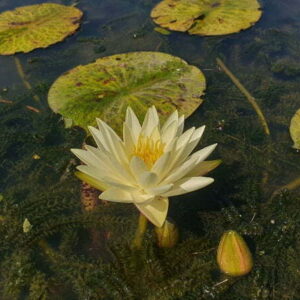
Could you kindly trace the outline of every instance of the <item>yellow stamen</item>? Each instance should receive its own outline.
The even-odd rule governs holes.
[[[164,150],[165,144],[160,141],[162,140],[154,140],[153,138],[149,137],[145,137],[141,135],[139,138],[134,150],[133,155],[142,158],[146,165],[150,168],[154,165],[154,164],[164,152]]]

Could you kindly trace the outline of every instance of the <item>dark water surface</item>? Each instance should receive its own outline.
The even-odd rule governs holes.
[[[281,186],[287,184],[299,176],[300,156],[293,148],[288,129],[291,118],[300,106],[300,0],[263,0],[263,15],[260,21],[248,30],[232,35],[217,37],[200,37],[174,32],[166,37],[153,30],[156,26],[149,17],[151,9],[159,1],[149,0],[79,0],[76,6],[85,13],[80,30],[62,42],[44,49],[25,54],[18,54],[27,79],[33,87],[32,92],[25,88],[17,71],[14,56],[0,56],[0,98],[14,101],[17,106],[9,108],[10,104],[0,103],[1,139],[2,143],[0,169],[0,193],[12,202],[3,204],[1,215],[8,214],[13,219],[12,224],[2,229],[1,234],[6,236],[1,259],[5,272],[10,272],[7,278],[0,281],[4,299],[37,299],[296,299],[300,299],[299,279],[299,199],[297,190],[282,196],[274,202],[270,202],[271,194]],[[73,205],[77,215],[80,211],[79,184],[72,174],[74,167],[69,149],[79,147],[84,138],[84,133],[78,129],[64,129],[59,117],[52,115],[47,105],[47,93],[54,80],[64,72],[80,64],[86,64],[105,56],[132,51],[161,51],[180,57],[203,71],[207,79],[205,101],[187,122],[187,127],[207,124],[206,134],[201,146],[216,142],[220,145],[213,157],[223,159],[223,163],[212,175],[216,180],[215,184],[207,189],[173,199],[169,214],[179,225],[183,233],[178,252],[171,252],[172,258],[168,258],[152,249],[146,256],[175,261],[176,267],[164,263],[162,267],[171,279],[171,272],[179,274],[190,267],[188,256],[193,257],[187,249],[199,248],[203,253],[203,261],[197,262],[207,276],[197,274],[200,284],[195,284],[195,291],[184,291],[184,282],[189,282],[188,276],[178,278],[171,283],[156,270],[152,272],[165,284],[166,294],[156,294],[150,289],[163,291],[164,286],[159,285],[146,271],[138,276],[145,278],[147,295],[142,286],[140,295],[129,277],[135,277],[124,267],[117,278],[123,283],[110,283],[98,289],[89,267],[59,263],[66,269],[65,273],[57,267],[48,267],[61,259],[54,256],[46,264],[40,256],[32,253],[39,236],[50,237],[50,244],[65,255],[87,255],[82,265],[96,256],[83,245],[90,243],[83,238],[84,233],[69,233],[69,227],[59,230],[50,224],[72,215]],[[255,269],[249,276],[239,280],[233,280],[222,290],[217,284],[225,279],[216,270],[213,251],[221,234],[228,229],[236,229],[245,235],[255,257]],[[216,64],[216,57],[221,58],[258,101],[270,125],[271,137],[266,137],[252,108],[245,98]],[[72,5],[73,1],[0,0],[0,12],[20,6],[48,2]],[[133,216],[128,230],[134,231],[135,210],[113,208],[108,213],[122,218],[128,214]],[[34,226],[32,237],[24,236],[21,225],[27,216]],[[39,108],[43,112],[37,115],[17,105],[29,105]],[[101,244],[97,249],[105,254],[105,259],[113,257]],[[182,294],[174,292],[177,280],[182,281]],[[99,282],[105,282],[104,276],[94,273]],[[34,94],[41,98],[42,106],[33,99]],[[33,154],[38,154],[42,160],[32,160]],[[44,291],[39,298],[38,292],[29,292],[30,289]],[[17,261],[22,267],[22,271],[13,266]],[[67,204],[70,197],[74,198],[74,202]],[[76,251],[71,252],[71,244],[75,246]],[[73,278],[67,271],[75,272]],[[41,207],[44,198],[46,207]],[[64,280],[69,282],[62,288]],[[32,279],[36,285],[31,286]]]

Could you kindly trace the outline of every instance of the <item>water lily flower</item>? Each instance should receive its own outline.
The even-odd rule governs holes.
[[[79,177],[93,186],[103,191],[99,198],[103,200],[126,203],[134,203],[141,213],[156,226],[161,227],[166,219],[169,203],[168,197],[185,194],[202,188],[214,182],[213,178],[202,176],[218,165],[220,161],[204,161],[215,148],[216,144],[211,145],[191,154],[198,143],[204,131],[205,126],[198,128],[191,128],[183,133],[184,121],[184,116],[179,117],[175,110],[161,127],[156,109],[153,105],[147,112],[143,124],[141,125],[132,109],[128,107],[123,128],[123,141],[103,120],[97,119],[98,128],[88,127],[98,147],[85,146],[85,150],[75,149],[70,150],[86,165],[76,166],[80,173]]]

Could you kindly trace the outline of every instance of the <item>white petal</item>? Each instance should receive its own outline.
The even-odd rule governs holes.
[[[169,145],[168,143],[164,149],[164,152],[169,152],[173,153],[175,151],[175,147],[178,139],[178,137],[175,137],[174,139],[169,142]]]
[[[133,191],[130,192],[122,189],[116,188],[111,188],[103,192],[99,197],[100,199],[109,201],[118,202],[130,203],[134,203],[137,205],[145,205],[151,202],[154,198],[154,196],[152,195],[147,194],[143,194],[137,190]]]
[[[177,134],[175,135],[179,136],[182,135],[184,127],[184,115],[183,115],[179,118],[178,123],[178,127]]]
[[[179,195],[191,192],[202,188],[210,184],[214,181],[214,179],[209,177],[187,177],[177,182],[172,189],[172,190],[162,195],[162,196],[167,197]]]
[[[176,150],[179,150],[186,145],[187,145],[193,135],[195,131],[195,127],[193,127],[189,129],[182,134],[178,139],[176,145]]]
[[[158,176],[154,173],[152,172],[146,171],[138,175],[138,183],[145,189],[151,188],[152,187],[157,184],[158,180]]]
[[[181,156],[181,155],[185,148],[188,144],[189,141],[193,135],[195,129],[194,127],[188,130],[182,135],[178,138],[175,144],[173,144],[173,147],[170,152],[171,152],[170,162],[167,166],[162,172],[161,174],[161,178],[163,178],[168,175],[171,171],[176,165]]]
[[[77,156],[82,162],[88,165],[92,165],[95,166],[99,165],[99,161],[101,164],[101,160],[98,159],[100,158],[96,158],[96,160],[93,155],[88,151],[81,149],[71,149],[71,152]]]
[[[107,159],[102,160],[92,152],[79,149],[71,149],[72,152],[78,157],[86,164],[88,165],[84,166],[78,166],[77,169],[81,169],[85,170],[85,174],[88,174],[88,172],[93,173],[93,177],[100,181],[103,181],[104,174],[110,178],[115,181],[118,181],[123,180],[120,176],[116,176],[116,173],[112,171],[111,167],[107,165]],[[127,181],[127,177],[126,177],[126,183]]]
[[[103,192],[99,197],[100,199],[109,201],[118,202],[129,203],[133,203],[133,198],[131,193],[122,189],[116,188],[110,188]]]
[[[169,161],[171,155],[170,152],[166,152],[155,162],[151,170],[151,171],[155,173],[159,176],[166,167],[166,166]]]
[[[109,134],[109,138],[120,142],[121,140],[120,138],[112,128],[105,122],[98,118],[96,118],[97,124],[99,129],[103,134],[104,137],[106,133],[108,136]]]
[[[84,165],[80,165],[76,168],[80,171],[106,184],[110,185],[121,186],[119,185],[131,187],[133,186],[131,182],[127,180],[120,179],[120,177],[116,177],[114,173],[110,172],[107,170],[102,170],[98,168],[89,165],[89,166]]]
[[[168,118],[165,122],[161,130],[162,134],[163,135],[165,131],[166,131],[170,124],[173,124],[171,123],[176,122],[177,125],[178,123],[178,112],[176,109]]]
[[[150,194],[154,194],[152,195],[158,196],[167,192],[173,187],[173,184],[165,184],[167,185],[163,185],[157,186],[153,188],[147,189],[147,192]]]
[[[206,147],[196,152],[191,155],[191,158],[196,157],[197,157],[198,161],[198,163],[201,161],[205,160],[214,150],[216,148],[217,144],[213,144],[211,145]]]
[[[181,153],[177,156],[177,160],[174,166],[177,166],[183,163],[190,154],[195,148],[199,142],[202,136],[205,129],[205,126],[203,126],[195,130],[187,144],[182,148]]]
[[[98,148],[101,150],[105,149],[107,152],[109,149],[109,148],[105,141],[103,137],[103,134],[97,129],[91,126],[88,126],[88,128],[92,135],[96,143]]]
[[[177,132],[178,127],[178,123],[179,122],[175,121],[170,124],[169,125],[166,129],[162,131],[161,139],[163,143],[167,146],[175,137]]]
[[[186,175],[187,177],[202,176],[206,174],[214,169],[220,165],[221,161],[222,160],[215,160],[211,161],[202,161],[197,165],[187,174]]]
[[[141,158],[137,156],[133,156],[130,162],[129,166],[132,173],[136,179],[138,178],[139,174],[144,173],[142,172],[148,171],[148,169],[145,163]]]
[[[123,125],[123,141],[125,149],[126,152],[129,157],[132,153],[133,153],[135,149],[136,143],[132,130],[130,129],[129,128],[125,122]]]
[[[104,175],[108,174],[113,177],[118,178],[120,182],[129,184],[129,185],[134,183],[135,181],[134,177],[131,174],[128,165],[122,165],[115,159],[114,155],[104,150],[100,151],[99,149],[87,145],[86,148],[87,150],[100,158],[104,169],[105,166],[105,170],[103,173]]]
[[[100,181],[103,181],[103,173],[99,169],[92,166],[80,165],[76,167],[79,171],[92,177]]]
[[[197,157],[192,157],[189,159],[181,165],[172,171],[170,175],[165,178],[162,182],[162,184],[164,184],[173,183],[186,176],[187,173],[191,171],[194,167],[197,161]]]
[[[139,192],[133,194],[134,203],[137,205],[137,204],[141,204],[145,205],[150,203],[154,198],[155,196],[151,194],[147,194]]]
[[[135,114],[131,108],[129,107],[128,107],[126,112],[126,116],[125,123],[129,129],[132,133],[132,135],[134,143],[135,144],[137,143],[141,130],[141,126]]]
[[[113,154],[118,161],[123,165],[128,163],[128,157],[126,153],[122,142],[118,135],[114,132],[112,128],[107,125],[106,123],[99,119],[97,119],[98,126],[103,136],[103,139],[108,148],[107,151]]]
[[[121,183],[118,181],[114,180],[114,179],[107,176],[104,176],[103,178],[103,182],[104,182],[109,185],[109,186],[114,187],[125,190],[125,191],[132,192],[136,190],[137,188],[137,186],[128,185]]]
[[[90,172],[93,172],[95,178],[103,178],[103,174],[104,174],[112,178],[117,181],[121,179],[122,180],[116,173],[108,164],[107,166],[107,158],[106,160],[102,160],[91,152],[77,149],[77,151],[73,151],[73,153],[77,155],[83,162],[87,164],[86,166],[78,166],[77,169],[84,168],[82,169],[86,170],[85,174],[90,168]],[[86,153],[85,158],[81,155],[84,154],[85,151]]]
[[[157,227],[161,227],[163,224],[166,218],[168,210],[168,198],[156,197],[148,204],[136,204],[137,207],[144,216]]]
[[[79,171],[76,171],[75,174],[75,176],[84,182],[97,189],[101,191],[104,191],[108,189],[109,187],[107,184],[102,181],[101,181]]]
[[[199,163],[206,159],[211,153],[215,148],[217,144],[213,144],[200,150],[196,152],[192,155],[184,162],[186,158],[186,153],[183,152],[181,156],[178,160],[176,164],[174,165],[174,169],[172,170],[171,175],[167,176],[163,181],[163,183],[168,183],[176,181],[186,176],[190,172],[194,169],[198,167]],[[194,143],[194,142],[198,143],[199,136],[194,141],[188,145],[184,151],[189,151],[191,150],[190,145]],[[196,147],[193,144],[192,148]]]
[[[157,141],[161,141],[161,135],[160,133],[159,126],[157,126],[153,128],[153,130],[150,135],[150,139],[155,143]]]
[[[98,168],[93,167],[93,166],[80,165],[76,167],[76,168],[83,173],[88,175],[108,185],[122,186],[124,187],[128,186],[128,190],[131,187],[135,187],[128,181],[123,181],[118,178],[114,176],[114,174],[107,172],[109,171],[104,171]]]
[[[159,126],[159,120],[157,112],[155,106],[150,107],[147,112],[143,123],[141,132],[140,134],[146,137],[150,136],[156,126]]]

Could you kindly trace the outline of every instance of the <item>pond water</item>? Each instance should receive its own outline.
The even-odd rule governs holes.
[[[300,0],[268,0],[262,2],[263,15],[260,21],[251,28],[236,34],[217,37],[203,37],[173,32],[169,35],[163,35],[153,30],[156,26],[148,15],[158,0],[78,0],[75,5],[85,13],[80,30],[62,42],[48,48],[14,56],[0,56],[0,99],[13,102],[0,102],[0,195],[0,232],[2,241],[0,247],[1,278],[0,283],[0,299],[296,299],[300,299],[300,235],[300,201],[297,180],[300,168],[300,157],[289,135],[290,120],[300,105]],[[80,128],[65,128],[61,117],[52,113],[47,104],[47,93],[54,80],[65,72],[80,64],[84,65],[104,56],[134,51],[162,51],[179,57],[203,70],[207,80],[204,102],[186,122],[186,128],[207,124],[201,147],[217,142],[219,146],[212,157],[222,159],[223,164],[211,173],[216,182],[206,189],[172,199],[169,214],[180,230],[180,242],[174,249],[160,250],[156,245],[152,226],[146,233],[143,249],[136,253],[131,251],[129,245],[135,230],[138,213],[133,207],[119,204],[102,205],[89,213],[81,211],[79,182],[73,175],[77,162],[68,149],[81,147],[86,135]],[[217,246],[222,233],[229,229],[236,230],[246,238],[254,258],[254,268],[248,276],[236,278],[227,277],[219,272],[215,259]],[[266,136],[255,112],[245,97],[216,63],[216,57],[220,57],[257,100],[270,126],[271,136]],[[72,5],[73,1],[0,0],[0,12],[20,6],[48,2]],[[26,79],[32,88],[26,87],[16,67],[16,56],[20,62]],[[27,234],[23,232],[22,225],[26,217],[33,227]],[[287,185],[287,190],[279,192],[281,187]],[[38,110],[27,109],[26,105]]]

